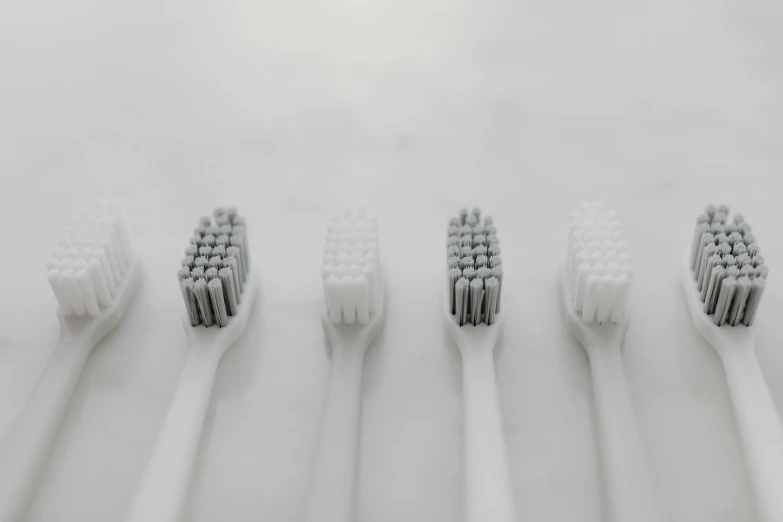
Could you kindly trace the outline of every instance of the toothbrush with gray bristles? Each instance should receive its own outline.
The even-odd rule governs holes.
[[[134,255],[128,231],[122,214],[109,205],[94,205],[85,209],[68,228],[48,265],[48,279],[59,305],[60,341],[23,411],[0,444],[0,521],[14,522],[22,519],[46,457],[87,359],[95,346],[118,325],[124,316],[141,277],[141,269]]]
[[[729,207],[723,206],[709,206],[698,216],[690,251],[685,257],[681,270],[681,281],[694,325],[703,338],[713,346],[722,361],[757,505],[760,521],[765,522],[783,522],[783,429],[780,416],[768,389],[755,352],[756,319],[769,272],[752,229],[742,215],[736,214],[729,220]]]
[[[214,224],[210,218],[202,218],[186,251],[177,274],[185,308],[185,328],[189,345],[188,354],[172,401],[135,499],[126,518],[126,522],[175,522],[179,520],[188,488],[217,369],[223,355],[245,330],[257,292],[258,280],[250,265],[245,225],[234,209],[219,209],[214,212]]]
[[[503,332],[505,316],[501,311],[501,291],[503,279],[503,268],[497,230],[491,217],[485,216],[482,224],[480,209],[462,209],[457,217],[450,219],[447,231],[447,290],[443,305],[443,320],[448,334],[460,350],[462,358],[465,447],[465,473],[464,506],[466,522],[516,522],[514,500],[507,460],[500,407],[498,398],[493,356],[493,350]]]

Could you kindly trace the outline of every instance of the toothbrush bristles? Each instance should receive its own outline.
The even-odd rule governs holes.
[[[716,325],[752,325],[765,287],[768,271],[755,236],[743,215],[735,214],[729,222],[729,208],[724,205],[717,207],[710,205],[698,216],[691,244],[690,264],[704,312],[712,317]]]
[[[333,219],[328,229],[321,270],[326,312],[332,324],[367,325],[376,311],[381,294],[379,286],[381,282],[378,267],[379,252],[378,247],[378,228],[377,219],[361,210],[356,212],[347,209],[343,216]],[[459,246],[455,245],[454,253],[459,252]]]
[[[134,256],[128,231],[123,216],[110,206],[96,205],[83,210],[76,221],[67,227],[66,235],[60,242],[52,258],[47,264],[48,271],[47,275],[63,316],[97,317],[110,306],[120,290],[134,263]]]
[[[490,325],[494,323],[500,310],[500,292],[502,284],[502,274],[500,250],[495,228],[491,217],[485,215],[483,225],[481,221],[481,212],[477,207],[470,212],[466,209],[462,209],[457,217],[451,218],[447,230],[447,277],[449,308],[457,323],[461,326],[468,324],[476,325],[483,323]]]
[[[236,210],[232,208],[228,210],[220,208],[214,211],[215,225],[210,217],[201,217],[191,240],[191,244],[186,250],[178,276],[183,298],[191,326],[203,324],[206,328],[215,325],[222,327],[228,325],[230,318],[238,313],[245,282],[249,276],[249,256],[243,219],[236,215]]]
[[[586,323],[618,323],[624,316],[633,269],[628,259],[628,255],[620,223],[616,220],[614,211],[607,210],[601,202],[584,202],[573,212],[566,260],[565,275],[574,312]]]

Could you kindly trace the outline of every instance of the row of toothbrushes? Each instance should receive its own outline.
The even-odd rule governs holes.
[[[20,519],[83,365],[92,348],[121,320],[140,275],[122,215],[108,207],[94,207],[83,213],[69,230],[49,266],[48,278],[60,305],[61,341],[22,415],[0,447],[0,522]],[[149,465],[127,519],[131,521],[172,521],[179,520],[217,368],[224,351],[243,333],[259,286],[250,263],[246,225],[233,209],[217,209],[213,219],[201,218],[177,273],[186,311],[188,357]],[[574,212],[562,282],[562,295],[567,328],[584,346],[590,358],[604,476],[612,520],[663,520],[640,441],[623,368],[620,347],[628,322],[626,307],[632,271],[619,222],[601,203],[583,204]],[[722,357],[763,522],[783,517],[783,502],[778,494],[783,483],[783,432],[753,352],[753,323],[768,273],[753,233],[740,215],[729,221],[727,207],[709,207],[699,218],[682,277],[695,325]],[[448,333],[462,353],[465,427],[465,513],[469,522],[516,520],[505,450],[492,353],[505,323],[501,308],[503,266],[497,229],[492,219],[474,208],[448,221],[446,287],[443,317]],[[330,223],[322,269],[325,303],[322,323],[334,351],[320,441],[305,520],[343,522],[354,519],[355,475],[360,424],[362,363],[365,351],[382,330],[385,302],[384,276],[379,259],[377,220],[362,213],[350,213]]]

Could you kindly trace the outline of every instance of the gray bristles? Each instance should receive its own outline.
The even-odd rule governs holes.
[[[456,308],[455,295],[454,290],[456,282],[461,278],[462,274],[461,270],[458,268],[450,268],[447,273],[448,277],[449,298],[451,313],[454,314],[456,313]]]
[[[729,210],[725,205],[717,208],[710,206],[698,217],[691,247],[690,260],[696,286],[706,314],[713,315],[712,319],[715,324],[735,326],[741,324],[749,326],[753,323],[766,282],[768,271],[755,236],[742,215],[736,214],[730,222],[728,218]]]
[[[178,277],[180,281],[190,278],[190,271],[188,267],[184,266],[178,271]]]
[[[194,289],[194,282],[191,277],[181,281],[181,288],[186,308],[189,318],[191,326],[198,326],[201,322],[199,311]]]
[[[486,305],[485,306],[486,322],[489,326],[495,322],[495,316],[497,309],[497,305],[499,294],[499,283],[497,279],[493,277],[487,278],[484,283],[486,295],[485,298]]]
[[[455,294],[456,317],[457,323],[461,326],[465,325],[467,321],[469,294],[469,284],[470,284],[466,278],[460,278],[455,284],[454,296]]]
[[[463,209],[459,217],[449,220],[447,248],[448,269],[447,276],[449,307],[458,325],[462,326],[468,324],[477,325],[482,323],[493,324],[500,309],[500,299],[503,274],[499,255],[500,249],[492,219],[487,217],[482,224],[479,209],[474,209],[473,213]],[[455,230],[457,223],[460,229]]]
[[[236,215],[236,209],[223,210],[219,209],[215,215],[215,224],[208,218],[201,218],[193,236],[192,243],[186,250],[178,276],[188,316],[192,326],[202,325],[209,327],[216,324],[220,327],[227,326],[230,317],[237,314],[248,273],[249,260],[244,220]]]
[[[483,284],[483,279],[476,277],[470,283],[470,321],[474,326],[480,324],[482,317],[482,304],[484,295]]]
[[[498,295],[497,300],[496,313],[500,313],[501,303],[501,297],[503,277],[503,269],[502,265],[498,265],[492,269],[492,275],[498,282]]]
[[[210,299],[207,288],[207,282],[203,279],[198,279],[194,285],[194,291],[202,321],[207,328],[214,324],[214,316]]]
[[[226,308],[225,300],[222,283],[218,277],[210,280],[208,287],[211,303],[214,311],[215,319],[219,327],[225,327],[228,323],[228,314]]]

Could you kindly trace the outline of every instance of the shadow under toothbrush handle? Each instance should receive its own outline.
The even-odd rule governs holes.
[[[21,520],[49,451],[67,407],[93,345],[85,339],[67,341],[63,337],[39,379],[24,409],[0,444],[0,522],[14,522]]]
[[[728,385],[744,449],[748,469],[755,493],[760,521],[765,522],[783,522],[783,429],[779,415],[768,389],[753,348],[749,347],[731,347],[721,352]]]
[[[636,421],[623,363],[620,346],[602,346],[588,350],[592,377],[600,449],[610,520],[614,522],[623,522],[631,520],[638,522],[659,522],[664,520],[658,503],[654,485]]]
[[[162,429],[157,439],[149,462],[132,505],[125,520],[129,522],[175,522],[180,519],[191,477],[219,361],[219,355],[211,352],[200,352],[190,349]]]
[[[513,495],[507,461],[501,414],[497,392],[493,353],[490,349],[478,351],[464,351],[462,356],[463,374],[465,459],[465,522],[516,522]]]
[[[333,350],[327,396],[323,416],[320,440],[313,473],[305,520],[307,522],[350,522],[355,520],[355,498],[361,412],[361,390],[364,350],[357,347],[343,346],[333,346]]]

